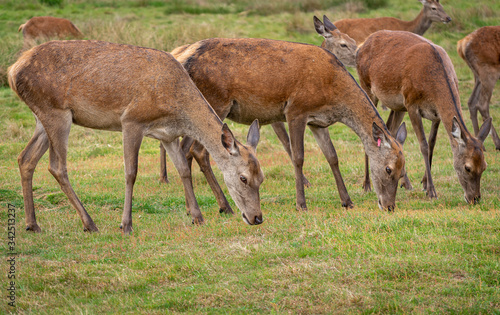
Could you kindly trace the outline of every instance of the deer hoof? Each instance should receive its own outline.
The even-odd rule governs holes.
[[[346,201],[348,202],[343,202],[342,205],[342,207],[349,209],[352,209],[354,206],[353,202],[350,200]]]
[[[231,207],[227,206],[229,207],[224,208],[220,208],[219,211],[220,214],[224,213],[225,214],[232,214],[230,215],[234,214],[234,213]]]
[[[35,223],[34,225],[27,225],[26,230],[26,231],[30,231],[35,233],[39,233],[41,232],[41,228]]]

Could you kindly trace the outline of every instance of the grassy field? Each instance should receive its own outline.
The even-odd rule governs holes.
[[[203,226],[194,226],[186,215],[181,180],[168,160],[170,184],[159,184],[159,142],[146,138],[140,151],[139,172],[134,192],[134,235],[123,237],[119,229],[125,186],[122,155],[121,134],[73,127],[68,151],[68,171],[73,187],[99,228],[100,233],[84,233],[80,219],[48,170],[48,153],[39,163],[34,180],[34,192],[38,223],[44,232],[35,235],[24,231],[24,211],[20,179],[16,159],[31,137],[35,123],[31,112],[5,85],[5,70],[15,60],[23,42],[17,27],[34,15],[48,15],[70,18],[88,38],[133,44],[167,50],[208,37],[261,37],[319,44],[322,38],[314,32],[312,17],[327,14],[332,21],[345,17],[393,16],[408,20],[417,15],[422,5],[416,0],[354,1],[350,2],[319,0],[239,1],[191,0],[186,1],[48,0],[1,0],[0,5],[0,85],[0,121],[2,128],[0,140],[0,218],[2,261],[0,313],[83,314],[120,313],[329,313],[413,313],[500,314],[500,152],[496,152],[491,137],[485,141],[487,167],[482,180],[482,203],[475,206],[466,205],[454,170],[449,140],[441,126],[433,162],[433,177],[439,199],[430,201],[420,187],[424,166],[417,141],[407,117],[408,135],[405,148],[407,170],[414,187],[412,191],[398,190],[396,212],[388,213],[378,210],[375,193],[363,193],[364,159],[362,145],[355,133],[340,123],[329,128],[339,156],[341,170],[355,208],[348,210],[342,208],[330,169],[310,132],[306,132],[306,159],[304,169],[312,187],[306,189],[309,212],[295,211],[294,169],[269,125],[262,128],[258,154],[266,179],[260,189],[265,223],[255,227],[244,225],[240,215],[219,215],[215,199],[197,166],[193,170],[195,191],[206,221]],[[466,103],[473,86],[473,74],[456,53],[456,41],[480,26],[500,24],[500,4],[497,0],[455,1],[442,0],[442,4],[453,20],[450,25],[433,25],[425,36],[446,49],[454,63],[459,80],[462,108],[468,128],[472,130]],[[11,251],[7,232],[9,203],[16,217],[15,264],[11,264]],[[491,111],[497,128],[500,120],[500,91],[497,86],[491,105]],[[244,140],[248,127],[228,122],[238,139]],[[8,305],[10,292],[15,292],[16,308]],[[213,165],[220,184],[223,176]],[[13,265],[16,279],[8,278]],[[14,291],[5,290],[14,282]],[[388,111],[380,114],[387,119]],[[431,123],[425,122],[427,132]]]

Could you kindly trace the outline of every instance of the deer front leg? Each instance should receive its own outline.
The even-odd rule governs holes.
[[[292,156],[292,160],[295,172],[296,192],[296,209],[300,211],[307,211],[307,207],[305,197],[303,176],[304,150],[304,136],[306,124],[306,119],[303,117],[294,117],[289,120],[287,119],[289,125],[290,133],[290,139]],[[289,115],[292,117],[295,115]]]
[[[351,200],[346,188],[342,177],[340,171],[338,164],[338,157],[335,149],[329,135],[328,128],[322,128],[311,126],[309,126],[310,130],[312,131],[315,138],[327,160],[330,166],[334,176],[341,201],[343,207],[349,208],[353,208],[353,203]]]
[[[391,112],[388,119],[386,124],[391,133],[392,137],[396,137],[397,132],[403,120],[405,113],[406,112],[398,111],[391,111]],[[412,190],[413,188],[409,179],[406,172],[405,172],[404,176],[401,180],[401,187],[403,187],[407,190]]]
[[[219,212],[227,214],[235,214],[228,202],[220,186],[217,181],[210,164],[209,155],[208,151],[198,142],[196,140],[191,147],[190,153],[195,159],[199,165],[201,170],[205,177],[216,199],[219,206]]]
[[[132,206],[133,188],[136,179],[138,168],[138,156],[140,147],[142,142],[143,134],[140,126],[132,125],[131,124],[122,126],[123,132],[123,142],[124,158],[125,174],[126,186],[124,208],[122,216],[122,220],[120,228],[122,229],[122,233],[127,235],[132,232]]]
[[[162,143],[171,159],[181,178],[184,188],[186,202],[186,206],[188,213],[190,213],[192,217],[192,224],[202,224],[204,220],[202,215],[194,193],[192,181],[191,171],[189,167],[183,151],[179,143],[178,139],[171,142],[162,142]]]
[[[166,153],[165,149],[161,143],[160,144],[160,177],[159,181],[162,183],[169,183],[167,172],[166,159]]]
[[[41,157],[42,157],[49,147],[49,143],[46,132],[38,119],[37,118],[34,134],[25,149],[21,153],[18,158],[18,163],[21,177],[24,203],[25,213],[26,230],[36,232],[42,232],[36,221],[33,196],[32,180],[35,169]]]
[[[369,173],[369,161],[368,157],[365,152],[365,173],[363,185],[363,188],[365,192],[370,192],[371,190],[370,178]]]
[[[468,107],[474,131],[474,133],[477,137],[479,130],[478,120],[477,116],[478,110],[477,104],[478,104],[481,91],[481,83],[479,79],[476,75],[474,75],[474,79],[475,81],[473,90],[470,97],[468,101]]]
[[[282,144],[285,150],[289,156],[292,161],[292,157],[290,141],[284,122],[276,122],[276,123],[272,123],[271,125],[275,133]],[[311,185],[310,183],[305,176],[306,175],[301,175],[303,176],[304,186],[306,187],[310,187]]]
[[[421,152],[424,159],[425,167],[426,167],[425,174],[427,178],[427,184],[426,191],[429,198],[437,198],[437,196],[433,182],[430,171],[429,152],[429,147],[426,139],[424,130],[422,122],[422,118],[419,114],[417,108],[408,108],[408,111],[411,122],[416,134],[419,141],[420,145]]]
[[[431,169],[432,169],[432,165],[433,153],[436,141],[438,130],[440,124],[440,120],[438,120],[432,122],[431,129],[429,136],[429,164]],[[423,188],[425,190],[427,190],[427,178],[425,173],[424,176],[422,180]]]

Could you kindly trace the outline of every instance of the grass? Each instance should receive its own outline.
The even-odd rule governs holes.
[[[255,227],[246,226],[239,215],[220,215],[214,197],[196,165],[193,172],[195,191],[206,221],[204,226],[193,226],[186,214],[180,179],[168,160],[170,185],[159,184],[158,142],[146,138],[140,152],[138,177],[134,192],[134,234],[123,238],[119,229],[124,192],[121,134],[73,127],[69,140],[68,169],[73,187],[100,229],[99,234],[84,233],[80,220],[48,170],[48,155],[41,159],[34,177],[34,192],[38,223],[44,232],[35,235],[24,231],[23,199],[16,157],[30,139],[34,126],[33,115],[6,86],[0,90],[0,121],[3,126],[0,139],[0,225],[2,232],[3,289],[8,286],[7,203],[16,206],[16,308],[10,307],[4,290],[0,304],[0,313],[208,313],[460,313],[500,313],[500,177],[500,153],[495,152],[491,137],[485,141],[488,168],[482,178],[482,203],[477,206],[466,205],[452,165],[453,161],[448,139],[442,127],[439,133],[433,163],[433,176],[439,200],[428,200],[419,184],[424,168],[417,140],[406,116],[409,135],[404,148],[408,172],[415,189],[411,191],[398,190],[396,212],[391,214],[378,210],[375,193],[364,193],[361,187],[364,169],[361,143],[351,130],[340,123],[329,128],[339,156],[341,170],[355,208],[349,211],[342,208],[330,169],[309,131],[305,140],[305,173],[313,186],[305,190],[309,211],[303,214],[295,210],[294,172],[289,159],[269,126],[262,127],[258,153],[266,178],[260,189],[265,223]],[[312,27],[312,15],[326,14],[334,21],[343,17],[392,16],[410,20],[419,12],[420,4],[416,1],[388,0],[372,9],[368,2],[337,3],[329,1],[226,2],[210,1],[163,2],[157,1],[67,0],[51,6],[34,0],[16,1],[5,0],[0,15],[0,78],[23,44],[17,27],[33,15],[51,15],[70,18],[88,38],[141,45],[166,50],[207,37],[261,37],[319,44],[321,40]],[[433,25],[425,36],[447,49],[457,72],[464,116],[468,127],[472,131],[466,104],[473,86],[473,75],[455,51],[456,41],[480,26],[498,24],[500,8],[498,1],[484,0],[473,3],[459,0],[441,3],[453,19],[450,25]],[[500,91],[496,88],[490,109],[495,122],[500,121]],[[248,127],[228,122],[238,139],[244,139]],[[216,176],[222,184],[222,174],[215,168]],[[386,119],[389,112],[380,112]]]

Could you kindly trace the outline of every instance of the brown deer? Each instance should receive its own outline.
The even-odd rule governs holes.
[[[335,26],[342,32],[350,36],[360,46],[370,34],[380,30],[394,30],[407,31],[422,35],[428,30],[433,22],[449,23],[451,19],[444,10],[438,0],[418,0],[422,3],[423,7],[418,16],[413,21],[404,21],[391,17],[370,18],[344,19],[334,22]]]
[[[487,26],[478,29],[465,37],[457,43],[457,49],[458,53],[465,61],[472,71],[474,75],[475,82],[473,91],[468,101],[468,106],[475,134],[477,136],[479,132],[479,128],[477,115],[478,109],[484,121],[490,117],[489,109],[489,105],[496,82],[500,79],[500,26]],[[496,150],[500,150],[500,139],[493,125],[491,127],[491,135],[495,145]]]
[[[323,17],[324,23],[315,16],[313,18],[315,28],[318,34],[324,37],[325,41],[320,46],[335,54],[336,56],[344,65],[354,67],[357,46],[355,41],[345,34],[339,32],[325,14]],[[290,140],[285,126],[283,122],[276,122],[271,124],[272,127],[285,149],[291,160],[292,156],[290,146]],[[166,152],[160,145],[160,182],[168,183],[168,177],[166,169]],[[232,212],[228,203],[224,201],[224,198],[217,198],[220,200],[221,208],[221,212],[232,213]],[[304,175],[304,184],[307,188],[311,185]],[[210,181],[212,188],[218,191],[217,184]],[[182,49],[187,46],[183,46],[176,49],[177,50]],[[216,192],[216,196],[220,196],[220,192]]]
[[[350,207],[354,206],[345,187],[338,165],[338,157],[329,136],[328,127],[336,122],[342,122],[355,131],[361,139],[372,163],[376,165],[372,171],[379,206],[384,209],[393,210],[395,206],[395,198],[398,180],[404,173],[404,157],[402,151],[402,145],[406,136],[406,129],[402,126],[394,139],[370,100],[343,65],[333,54],[322,48],[312,45],[263,39],[227,39],[213,38],[180,47],[172,52],[175,58],[180,61],[221,119],[228,118],[238,123],[249,124],[254,119],[259,119],[260,124],[271,124],[287,122],[290,130],[290,145],[296,180],[296,206],[298,210],[307,210],[304,188],[303,164],[304,160],[304,133],[307,125],[312,131],[333,172],[343,207]],[[206,177],[211,175],[207,152],[195,143],[190,152],[197,161]],[[207,178],[212,188],[218,186],[216,180]],[[223,195],[220,189],[214,191],[216,195]]]
[[[200,142],[211,153],[222,172],[230,193],[236,204],[241,210],[244,221],[250,225],[263,223],[258,189],[264,179],[255,151],[259,136],[258,122],[253,122],[248,135],[248,147],[236,141],[228,127],[219,118],[193,83],[184,69],[170,54],[153,49],[95,41],[52,41],[28,50],[8,70],[9,85],[34,113],[36,120],[35,132],[27,146],[18,157],[25,205],[27,230],[40,231],[35,217],[32,187],[32,178],[37,162],[49,148],[49,169],[80,216],[86,231],[98,231],[96,226],[71,187],[66,168],[68,137],[72,123],[89,128],[123,132],[123,142],[126,185],[124,209],[121,228],[126,235],[132,231],[132,193],[137,173],[139,149],[144,136],[160,140],[172,159],[182,179],[186,197],[186,206],[193,219],[193,223],[203,223],[203,218],[193,192],[190,171],[184,154],[179,145],[178,136],[188,136]]]
[[[38,16],[30,19],[24,24],[20,25],[18,31],[22,32],[24,40],[24,49],[28,49],[36,44],[36,40],[39,39],[46,41],[50,39],[60,39],[73,38],[78,39],[83,38],[83,34],[81,32],[72,22],[67,19],[48,16]]]
[[[439,125],[442,120],[449,137],[454,159],[454,167],[465,193],[465,200],[470,203],[477,203],[480,199],[480,179],[487,165],[483,156],[482,143],[488,134],[491,126],[491,119],[486,120],[478,134],[478,138],[473,137],[467,129],[462,117],[457,78],[452,63],[445,50],[420,36],[409,32],[397,31],[380,31],[371,35],[358,50],[356,62],[360,83],[374,103],[380,101],[391,110],[387,124],[388,128],[393,132],[401,122],[407,111],[420,144],[420,148],[425,162],[425,174],[422,181],[424,189],[430,198],[438,198],[431,175],[432,157]],[[432,121],[428,143],[426,139],[422,122],[422,117]],[[365,186],[369,184],[369,178],[367,174]]]

